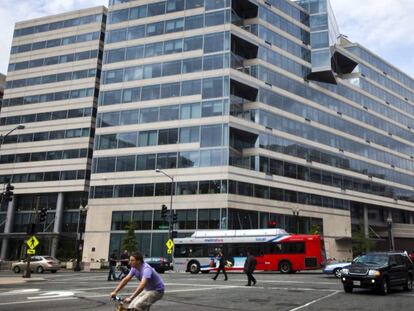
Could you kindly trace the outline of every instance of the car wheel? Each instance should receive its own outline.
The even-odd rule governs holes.
[[[380,294],[385,295],[387,295],[389,292],[389,286],[388,279],[384,278],[381,281],[379,289]]]
[[[406,283],[403,288],[406,291],[412,291],[413,289],[413,278],[412,276],[408,276]]]
[[[44,268],[42,266],[38,266],[36,269],[36,272],[39,273],[43,273],[44,272]]]
[[[341,276],[341,270],[343,269],[340,268],[338,268],[334,270],[333,273],[334,274],[336,278],[340,278]]]
[[[352,293],[353,291],[353,286],[346,286],[344,285],[343,287],[345,292],[348,293]]]
[[[58,271],[56,270],[51,270],[51,273],[56,273]]]
[[[188,265],[188,271],[192,274],[198,274],[200,270],[200,266],[199,262],[195,261],[191,261]]]
[[[285,260],[285,261],[280,262],[279,265],[279,271],[284,274],[292,272],[291,271],[291,264],[290,262]]]
[[[15,266],[13,269],[14,273],[20,273],[21,270],[19,266]]]

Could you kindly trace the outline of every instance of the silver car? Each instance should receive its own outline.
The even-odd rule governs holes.
[[[60,268],[60,263],[56,258],[49,256],[31,256],[30,268],[32,272],[42,273],[45,271],[51,271],[52,273],[56,273]],[[22,260],[20,261],[12,264],[12,269],[15,273],[19,273],[22,271],[26,270],[27,265],[27,261],[26,260]]]

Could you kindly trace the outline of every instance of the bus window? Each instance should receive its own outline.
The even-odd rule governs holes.
[[[207,250],[207,254],[209,257],[213,257],[217,256],[220,251],[223,251],[223,245],[213,244],[209,245],[208,246]]]
[[[303,242],[291,242],[287,243],[283,243],[283,253],[288,254],[301,254],[305,253],[305,243]]]
[[[203,257],[203,249],[204,249],[202,245],[189,245],[188,248],[188,257]]]
[[[186,245],[177,245],[176,243],[174,253],[174,257],[178,258],[181,257],[186,257],[188,256],[187,247]]]

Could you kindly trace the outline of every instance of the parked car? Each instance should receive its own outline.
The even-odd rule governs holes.
[[[60,263],[56,258],[49,256],[32,256],[31,259],[30,264],[30,268],[32,272],[42,273],[45,271],[51,271],[52,273],[56,273],[60,268]],[[27,260],[22,260],[20,261],[12,264],[12,270],[16,273],[20,273],[20,272],[25,270],[27,265]]]
[[[169,261],[166,259],[162,257],[152,257],[148,258],[145,258],[144,261],[150,265],[152,267],[159,273],[163,273],[171,269],[171,265]]]
[[[342,269],[342,273],[341,280],[343,284],[344,291],[348,293],[352,292],[354,288],[364,288],[375,289],[384,295],[388,294],[391,287],[402,286],[407,291],[412,291],[413,285],[414,267],[412,262],[405,253],[395,252],[374,252],[372,253],[368,253],[359,257],[348,267]]]
[[[349,266],[353,263],[351,262],[331,262],[331,263],[325,266],[322,273],[332,275],[332,273],[335,277],[340,278],[341,276],[341,269]]]

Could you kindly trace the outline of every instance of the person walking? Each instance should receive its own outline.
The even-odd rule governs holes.
[[[109,271],[107,280],[110,281],[116,281],[117,279],[115,272],[116,264],[117,264],[117,260],[116,251],[114,250],[110,256],[109,259]],[[111,278],[112,276],[112,280]]]
[[[244,266],[244,273],[247,275],[248,283],[245,285],[250,287],[253,281],[253,286],[256,285],[256,280],[253,276],[253,274],[256,268],[257,262],[256,258],[252,255],[250,251],[247,252],[247,257]]]
[[[160,276],[149,264],[145,263],[142,254],[138,252],[136,252],[130,255],[130,261],[131,269],[128,275],[119,283],[114,291],[110,295],[111,299],[117,296],[117,295],[133,277],[137,277],[140,282],[132,295],[124,300],[127,303],[129,303],[128,310],[142,311],[147,310],[150,306],[163,297],[165,289],[164,282]]]
[[[227,274],[225,270],[226,260],[222,251],[221,251],[217,254],[219,255],[215,258],[219,260],[219,266],[215,276],[211,279],[216,280],[221,270],[223,273],[225,278],[224,281],[227,281],[228,279]]]
[[[123,254],[120,257],[120,272],[118,276],[119,281],[129,274],[129,270],[130,271],[128,266],[129,260],[129,255],[128,250],[124,250]]]

